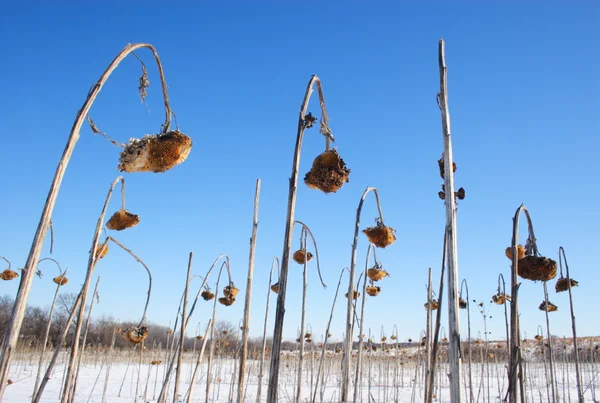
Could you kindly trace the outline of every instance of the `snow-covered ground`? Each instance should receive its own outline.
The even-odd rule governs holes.
[[[359,384],[359,400],[365,402],[423,402],[423,367],[414,361],[391,355],[365,354]],[[166,368],[164,357],[150,353],[140,358],[138,353],[118,353],[112,364],[107,384],[106,399],[107,403],[134,402],[156,402],[162,385]],[[557,396],[553,397],[547,384],[548,366],[542,362],[531,362],[526,365],[526,380],[527,402],[575,402],[577,398],[574,364],[556,361],[556,372]],[[311,390],[317,389],[316,402],[339,402],[339,388],[341,376],[341,355],[327,357],[323,369],[323,376],[316,388],[316,383],[319,360],[315,353],[315,360],[308,355],[304,358],[302,386],[302,401],[312,401]],[[506,392],[507,383],[505,363],[497,363],[493,360],[488,364],[473,364],[471,374],[474,402],[500,402]],[[101,402],[105,383],[107,363],[106,357],[86,354],[79,376],[75,402]],[[10,376],[12,384],[7,387],[3,401],[14,403],[30,402],[35,380],[37,365],[37,356],[32,354],[29,358],[22,355],[13,363]],[[209,392],[209,402],[226,402],[235,401],[237,392],[237,361],[229,358],[215,357],[213,364],[212,382]],[[279,401],[284,402],[294,402],[297,386],[297,356],[282,356],[281,372],[279,378]],[[598,374],[600,370],[600,363],[582,363],[582,374],[586,401],[596,401],[600,396]],[[57,365],[46,388],[41,402],[58,402],[64,375],[65,354]],[[257,398],[259,365],[258,360],[248,360],[245,401],[255,403]],[[180,400],[185,403],[195,365],[195,357],[187,352],[182,368],[179,388]],[[434,402],[449,402],[449,389],[446,364],[438,366]],[[192,396],[191,402],[204,402],[206,398],[207,365],[205,356],[199,370],[199,375]],[[469,379],[468,365],[464,363],[462,380],[464,401],[468,403]],[[266,374],[263,380],[261,401],[266,401],[267,379]],[[170,397],[167,401],[172,402],[173,378],[170,379]],[[151,365],[152,360],[162,358],[163,362],[157,365]],[[350,396],[353,397],[354,383],[350,387]],[[264,366],[268,372],[268,360]]]

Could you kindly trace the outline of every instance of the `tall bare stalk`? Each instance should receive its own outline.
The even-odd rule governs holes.
[[[211,375],[212,377],[212,363],[214,354],[215,346],[215,328],[214,324],[216,320],[216,309],[217,299],[215,296],[213,306],[212,320],[213,325],[211,326],[210,345],[208,361],[207,365],[206,382],[206,392],[205,403],[209,403],[210,390],[210,386],[212,382]],[[216,288],[218,290],[223,267],[227,266],[229,272],[229,268],[228,266],[229,260],[225,260],[222,265],[219,271],[219,274],[217,279]]]
[[[469,295],[467,280],[464,278],[461,284],[460,296],[462,297],[462,287],[464,286],[466,294],[466,300],[465,298],[467,312],[468,336],[468,362],[469,384],[469,402],[473,403],[474,399],[473,389],[472,374],[472,345],[471,332],[470,309],[470,305],[471,301]],[[508,344],[508,337],[507,342]]]
[[[262,381],[264,372],[264,364],[266,352],[267,344],[267,335],[268,317],[270,301],[272,278],[275,265],[277,265],[277,273],[279,273],[279,259],[276,257],[274,257],[271,267],[269,277],[269,281],[267,294],[266,299],[265,317],[264,321],[263,334],[261,356],[258,378],[258,383],[256,403],[261,403],[262,386],[263,382]]]
[[[165,110],[165,122],[163,126],[163,131],[167,131],[170,126],[172,113],[170,108],[167,87],[161,61],[155,48],[151,44],[143,43],[129,44],[114,58],[97,82],[90,90],[81,108],[78,112],[62,155],[57,167],[40,219],[25,266],[11,315],[2,345],[2,352],[0,356],[0,399],[1,401],[7,382],[9,369],[13,352],[17,344],[20,331],[24,317],[28,299],[36,266],[40,256],[43,244],[47,231],[51,224],[51,217],[65,172],[79,138],[82,125],[92,105],[106,81],[121,62],[131,53],[138,49],[147,48],[151,50],[158,67],[162,88]],[[90,256],[94,255],[95,251],[91,251]]]
[[[583,403],[584,400],[582,391],[581,380],[580,368],[579,361],[578,344],[576,332],[576,327],[574,310],[572,297],[571,280],[569,268],[564,248],[560,245],[558,256],[559,254],[560,277],[563,278],[563,270],[562,261],[564,258],[564,264],[566,272],[566,278],[568,286],[570,308],[572,328],[573,339],[574,357],[576,374],[576,378],[578,398],[579,403]]]
[[[175,382],[173,399],[173,403],[177,403],[179,400],[179,383],[181,374],[181,370],[184,348],[185,337],[187,321],[186,313],[187,309],[188,301],[188,292],[191,279],[191,271],[193,255],[193,252],[190,252],[189,257],[186,281],[185,286],[184,293],[184,297],[180,333],[176,372],[175,377]]]
[[[354,294],[354,285],[356,265],[356,258],[360,226],[360,220],[362,209],[365,199],[369,192],[373,191],[375,195],[379,216],[377,221],[384,225],[384,218],[380,203],[378,190],[374,187],[367,187],[363,193],[360,199],[356,214],[354,237],[351,254],[350,274],[348,282],[348,289],[345,343],[342,361],[342,376],[341,401],[345,403],[348,399],[350,378],[350,373],[351,359],[353,347],[353,326],[354,300],[352,297]]]
[[[507,395],[509,403],[517,403],[519,394],[523,403],[525,403],[526,396],[524,392],[520,334],[520,326],[518,308],[518,293],[520,285],[518,281],[518,252],[517,248],[518,240],[519,220],[521,212],[525,213],[528,225],[528,238],[527,242],[535,247],[535,237],[529,212],[523,203],[517,210],[513,218],[513,226],[511,248],[512,254],[511,277],[511,315],[510,340],[509,369],[508,367],[509,381]]]
[[[250,245],[248,269],[247,283],[245,299],[245,303],[242,330],[242,345],[240,355],[238,383],[237,403],[242,403],[244,399],[246,363],[247,359],[248,339],[251,303],[252,286],[255,261],[255,257],[256,241],[258,225],[258,208],[259,204],[261,180],[257,178],[254,201],[253,218],[252,232],[250,240]]]
[[[280,357],[285,310],[285,302],[287,286],[290,252],[291,248],[294,222],[299,166],[304,130],[312,125],[312,116],[307,116],[308,105],[315,83],[317,87],[322,115],[321,120],[321,132],[326,138],[326,149],[329,150],[330,142],[334,140],[328,127],[328,117],[324,101],[321,80],[314,74],[309,81],[300,110],[295,148],[291,176],[289,182],[288,204],[279,282],[279,289],[276,308],[270,366],[270,371],[267,395],[267,403],[277,403]]]
[[[41,374],[41,370],[43,365],[44,357],[46,350],[53,317],[54,311],[55,306],[60,288],[62,285],[60,281],[57,284],[53,299],[48,316],[44,338],[39,362],[32,396],[32,401],[35,396],[38,388]],[[45,260],[50,260],[56,263],[58,267],[59,272],[59,276],[65,276],[68,271],[67,267],[63,273],[59,263],[55,260],[51,258],[44,258],[39,261],[38,264]]]
[[[450,399],[452,403],[457,403],[461,402],[460,387],[461,359],[460,346],[461,341],[460,332],[460,326],[458,288],[457,230],[456,225],[456,205],[454,194],[453,156],[450,123],[450,116],[448,104],[447,83],[447,70],[445,56],[445,40],[439,39],[439,56],[440,92],[438,96],[438,101],[441,112],[444,149],[444,188],[447,196],[445,198],[447,255],[448,277],[448,306],[449,338],[448,355],[449,365]]]

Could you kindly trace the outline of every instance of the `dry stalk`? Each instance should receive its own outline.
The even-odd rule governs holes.
[[[94,305],[94,301],[98,301],[100,298],[93,298],[98,296],[98,287],[100,279],[100,276],[98,276],[94,291],[92,295],[92,300],[88,312],[88,316],[86,320],[85,326],[82,343],[81,351],[78,358],[73,386],[73,391],[72,395],[75,396],[76,392],[77,382],[81,365],[81,361],[85,351],[86,342],[92,315]]]
[[[115,58],[109,65],[97,82],[90,90],[81,108],[78,112],[62,155],[57,167],[36,231],[23,273],[11,315],[2,345],[2,351],[0,357],[0,398],[1,400],[7,383],[9,369],[13,352],[16,346],[24,317],[36,265],[39,259],[47,231],[50,227],[52,214],[65,172],[79,138],[82,125],[92,105],[106,81],[117,67],[129,54],[138,49],[147,48],[151,50],[158,67],[162,86],[165,109],[165,123],[162,130],[166,131],[170,127],[171,113],[166,82],[161,62],[154,46],[146,43],[128,44]]]
[[[468,332],[468,368],[469,382],[468,386],[469,390],[469,402],[473,403],[474,399],[473,391],[472,372],[472,347],[471,332],[470,309],[470,300],[467,281],[466,279],[463,279],[459,295],[462,298],[463,285],[464,286],[466,297],[465,301],[466,301]],[[508,339],[507,337],[507,343],[509,343]]]
[[[147,296],[142,316],[139,323],[137,327],[140,327],[145,321],[150,300],[152,288],[152,277],[151,272],[147,265],[146,265],[142,259],[141,259],[128,248],[112,237],[110,236],[106,238],[105,244],[109,241],[113,242],[115,244],[121,248],[125,251],[144,267],[148,275],[148,280],[149,280]]]
[[[78,356],[81,330],[84,321],[85,305],[92,275],[98,260],[98,244],[101,231],[107,209],[115,187],[121,181],[122,192],[125,186],[123,177],[119,176],[111,184],[94,232],[91,249],[89,255],[88,263],[85,280],[80,293],[82,300],[78,313],[74,335],[74,340],[71,349],[71,353],[67,369],[61,402],[64,403],[71,403],[74,397],[72,394],[72,387],[75,375],[75,363]]]
[[[427,380],[428,384],[426,387],[426,403],[431,403],[433,400],[434,383],[436,370],[436,366],[438,353],[439,337],[441,322],[441,315],[443,303],[443,297],[444,279],[446,267],[447,239],[445,235],[443,248],[440,281],[438,293],[438,308],[436,312],[436,317],[435,328],[433,332],[433,343],[431,349],[431,355],[428,357],[430,374]]]
[[[454,197],[445,197],[446,225],[446,235],[447,249],[446,253],[448,270],[448,307],[449,337],[448,354],[450,389],[450,401],[457,403],[461,401],[460,390],[461,358],[460,347],[461,340],[460,333],[460,323],[458,289],[457,229],[456,222],[456,201]],[[440,84],[440,91],[438,95],[438,102],[441,113],[444,150],[444,164],[446,168],[444,174],[444,188],[448,195],[454,195],[454,176],[452,168],[453,162],[453,156],[447,88],[447,69],[445,57],[445,41],[440,38],[438,49]]]
[[[347,298],[346,333],[346,338],[342,361],[342,380],[341,401],[346,402],[348,398],[350,378],[350,365],[353,346],[353,326],[354,300],[351,298]],[[356,257],[360,227],[360,220],[363,204],[368,193],[372,191],[374,192],[379,213],[378,222],[384,223],[384,218],[380,203],[378,190],[374,187],[367,187],[363,193],[359,202],[356,214],[354,237],[352,248],[351,256],[350,273],[348,287],[348,296],[354,295],[354,284],[356,264]]]
[[[528,236],[527,243],[532,248],[534,253],[537,254],[536,240],[534,235],[532,222],[528,211],[523,203],[517,210],[513,218],[513,226],[511,248],[512,257],[511,272],[511,312],[510,345],[508,375],[509,379],[507,394],[504,400],[508,399],[508,403],[518,403],[518,395],[520,394],[522,402],[526,398],[524,390],[520,335],[520,327],[518,309],[518,293],[520,285],[518,281],[518,240],[519,220],[521,212],[525,213],[528,225]]]
[[[193,389],[197,380],[198,375],[200,366],[205,350],[207,343],[208,337],[208,333],[212,328],[213,323],[211,318],[206,328],[204,335],[200,352],[198,356],[192,377],[189,388],[187,392],[186,403],[190,403],[193,395]]]
[[[375,253],[375,248],[373,244],[369,244],[367,251],[365,265],[363,284],[362,290],[361,313],[359,324],[359,335],[362,335],[364,331],[365,309],[367,295],[366,291],[370,256],[371,252]],[[357,402],[359,381],[361,379],[363,347],[363,338],[359,337],[358,352],[356,364],[354,388],[353,402]],[[375,260],[377,264],[376,257]]]
[[[249,259],[247,281],[244,312],[242,330],[242,345],[240,355],[237,398],[237,403],[243,403],[244,397],[246,363],[247,359],[248,341],[250,314],[253,276],[254,272],[255,258],[256,241],[258,225],[258,208],[259,204],[261,180],[257,179],[254,199],[253,220],[252,231],[250,241]]]
[[[179,384],[181,373],[181,369],[183,356],[185,336],[187,320],[186,315],[188,300],[188,292],[191,279],[191,271],[193,255],[193,252],[190,252],[189,257],[186,281],[185,285],[181,324],[177,363],[175,378],[175,386],[174,390],[173,403],[178,403],[179,399]]]
[[[582,391],[578,348],[578,344],[576,332],[576,325],[575,318],[572,295],[572,287],[570,273],[564,248],[560,245],[558,255],[559,255],[560,277],[563,278],[563,270],[562,261],[563,259],[566,272],[566,278],[568,286],[570,308],[573,340],[573,347],[575,352],[574,356],[576,375],[576,383],[579,403],[583,403],[584,399]]]
[[[266,298],[267,302],[266,303],[264,323],[263,332],[262,344],[261,357],[259,369],[258,380],[257,394],[256,403],[261,403],[262,386],[263,382],[262,381],[264,374],[264,364],[266,352],[267,340],[267,335],[268,317],[270,301],[272,279],[273,271],[277,264],[277,272],[279,277],[279,270],[280,266],[278,257],[274,257],[272,263],[270,271],[269,278],[267,294]]]
[[[304,340],[305,334],[306,303],[306,301],[308,282],[307,271],[308,259],[304,259],[303,268],[303,290],[302,295],[301,320],[299,334],[299,343],[300,343],[298,355],[297,385],[297,386],[295,403],[301,403],[302,399],[302,384],[304,349],[306,340]],[[307,227],[303,226],[300,237],[301,243],[301,249],[306,250]]]
[[[209,403],[210,391],[210,386],[212,382],[211,375],[215,346],[215,326],[213,325],[211,329],[210,341],[211,341],[207,366],[206,381],[206,392],[205,403]],[[224,266],[227,266],[227,270],[229,271],[228,259],[221,266],[217,280],[216,289],[219,289],[219,285],[222,272]],[[213,303],[212,322],[214,324],[216,319],[216,314],[217,298],[215,298]]]
[[[46,350],[53,317],[55,305],[56,303],[58,294],[61,286],[60,282],[56,284],[56,288],[50,310],[48,316],[44,338],[36,375],[36,380],[35,380],[32,398],[36,395],[39,384],[41,374],[41,370],[43,365],[44,357]],[[53,261],[58,267],[60,277],[61,276],[65,276],[68,271],[67,267],[63,273],[59,263],[55,260],[51,258],[45,258],[38,261],[38,266],[42,261],[47,260]]]
[[[174,366],[175,366],[176,352],[173,352],[174,340],[171,345],[171,357],[168,361],[168,368],[166,368],[162,387],[157,400],[158,403],[162,403],[166,402],[169,384],[171,375],[172,375]],[[212,271],[216,265],[221,259],[225,259],[224,263],[227,267],[229,274],[229,257],[224,254],[220,254],[215,260],[209,269],[199,289],[193,304],[187,317],[185,323],[186,328],[190,320],[203,290],[206,285]],[[174,327],[172,328],[176,328],[178,323],[178,319],[181,309],[181,305],[183,302],[183,294],[182,296]],[[217,302],[217,297],[213,299]],[[180,348],[178,344],[176,348]],[[221,266],[222,271],[223,266]],[[230,281],[231,283],[231,276]]]
[[[327,150],[329,146],[329,141],[335,141],[328,127],[328,119],[320,79],[314,74],[309,81],[300,110],[295,148],[291,174],[289,182],[288,202],[279,284],[273,336],[273,343],[271,353],[270,372],[267,395],[267,403],[277,403],[280,357],[285,310],[285,303],[290,255],[292,240],[297,192],[297,187],[299,172],[299,166],[304,132],[307,127],[312,124],[311,116],[307,116],[308,105],[315,82],[317,86],[322,115],[321,128],[321,133],[325,135]]]
[[[52,372],[62,348],[63,344],[71,326],[78,310],[81,304],[82,298],[81,292],[77,298],[71,312],[64,329],[59,340],[57,341],[54,353],[43,377],[38,390],[36,394],[33,399],[33,403],[39,403],[43,394],[45,388],[51,376]]]
[[[349,269],[345,268],[341,271],[340,275],[333,301],[329,319],[327,325],[325,336],[321,350],[321,355],[316,377],[314,392],[312,400],[312,403],[316,403],[316,398],[320,376],[322,372],[327,345],[330,335],[330,328],[333,316],[334,310],[338,295],[342,279],[344,272]]]

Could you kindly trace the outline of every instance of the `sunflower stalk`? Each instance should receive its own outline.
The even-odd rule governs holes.
[[[237,402],[243,403],[245,388],[245,375],[247,363],[249,328],[252,288],[253,276],[254,272],[256,243],[258,224],[258,208],[259,204],[261,180],[257,179],[256,183],[253,212],[253,220],[250,244],[248,270],[246,290],[244,312],[242,330],[242,344],[240,354],[239,374],[238,379]]]
[[[267,394],[267,403],[277,403],[280,367],[280,358],[285,310],[285,303],[287,287],[290,253],[292,242],[299,170],[302,143],[305,129],[313,123],[307,114],[308,105],[313,89],[313,84],[317,84],[322,116],[321,133],[326,133],[326,149],[330,141],[335,141],[328,127],[328,118],[320,79],[314,74],[309,81],[300,110],[297,133],[292,166],[292,171],[289,183],[286,223],[285,229],[277,300],[270,365],[270,371]]]
[[[162,86],[165,111],[165,122],[162,129],[166,131],[170,126],[172,112],[170,107],[166,82],[161,61],[155,48],[151,44],[143,43],[128,44],[114,59],[100,77],[96,84],[92,86],[81,108],[78,112],[62,155],[55,172],[27,259],[11,315],[3,342],[0,357],[0,401],[6,388],[12,356],[17,344],[32,284],[35,268],[40,257],[45,237],[50,225],[52,215],[65,172],[80,136],[80,131],[84,121],[93,103],[106,82],[112,73],[129,54],[138,49],[147,48],[151,50],[158,67]]]

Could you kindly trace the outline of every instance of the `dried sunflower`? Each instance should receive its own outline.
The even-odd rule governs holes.
[[[353,299],[358,299],[356,298],[360,297],[360,292],[356,291],[353,291]],[[349,297],[348,291],[345,295],[346,298],[350,298]]]
[[[366,287],[366,292],[369,296],[373,296],[374,297],[378,295],[380,293],[381,289],[379,286],[375,286],[371,285]]]
[[[517,252],[518,260],[523,259],[525,256],[525,249],[523,245],[519,244],[518,246],[517,244]],[[508,259],[512,260],[512,247],[507,247],[505,250],[505,254]]]
[[[62,286],[68,283],[68,278],[64,275],[60,275],[58,276],[53,278],[53,282],[60,286]]]
[[[0,279],[7,281],[12,280],[18,277],[19,276],[18,273],[10,269],[6,269],[0,273]]]
[[[546,301],[544,301],[538,306],[539,310],[543,311],[554,312],[558,310],[557,306],[552,303],[548,301],[548,303],[546,307]],[[547,309],[545,308],[547,307]]]
[[[342,187],[344,183],[349,182],[350,169],[346,167],[345,163],[336,150],[328,150],[317,156],[313,162],[311,170],[306,173],[304,180],[305,184],[312,189],[317,189],[322,191],[327,194],[332,192],[334,193]]]
[[[376,264],[375,266],[367,270],[367,276],[373,281],[379,281],[386,277],[390,275],[387,271],[383,270],[379,264]]]
[[[239,291],[239,289],[235,287],[235,285],[231,282],[228,286],[224,287],[223,292],[224,296],[228,298],[232,298],[235,299]]]
[[[118,168],[122,172],[152,172],[157,173],[169,170],[186,160],[192,148],[192,140],[186,135],[176,130],[164,134],[152,135],[147,135],[140,139],[131,138],[129,143],[120,154]]]
[[[431,301],[431,310],[437,310],[439,306],[438,302],[435,299]],[[425,309],[429,309],[429,303],[426,302],[424,305]]]
[[[510,295],[504,294],[506,293],[500,293],[500,292],[492,296],[492,300],[495,304],[500,305],[506,304],[505,303],[506,301],[510,301],[511,299]]]
[[[392,244],[396,241],[395,230],[392,228],[384,225],[384,224],[380,218],[378,217],[376,226],[367,228],[362,231],[369,238],[369,242],[380,248],[384,248]]]
[[[211,300],[215,297],[214,293],[211,292],[210,289],[206,289],[201,293],[201,297],[206,301],[210,301]]]
[[[566,277],[562,277],[557,280],[555,287],[556,292],[563,292],[568,290],[569,288],[569,281]],[[578,282],[573,279],[570,279],[570,286],[573,287],[578,286]]]
[[[124,209],[120,209],[112,215],[106,224],[106,227],[110,230],[114,230],[119,231],[130,228],[136,225],[140,222],[139,216],[131,213]]]
[[[219,303],[220,303],[225,306],[230,306],[235,302],[235,298],[233,297],[221,297],[218,299]]]
[[[535,281],[547,281],[556,277],[557,271],[557,262],[549,258],[538,256],[526,256],[518,261],[518,275],[523,278]]]
[[[293,253],[293,259],[296,263],[300,264],[304,264],[312,259],[313,257],[312,253],[307,251],[304,249],[300,249]]]
[[[138,344],[142,342],[142,341],[146,339],[149,333],[148,328],[145,326],[138,327],[140,328],[134,327],[125,330],[124,337],[125,339],[134,344]]]

